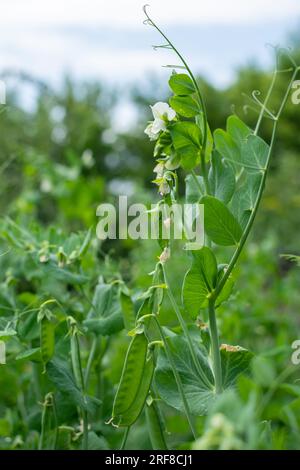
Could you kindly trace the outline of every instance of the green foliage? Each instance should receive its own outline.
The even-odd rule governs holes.
[[[174,95],[169,99],[177,117],[165,121],[165,128],[159,135],[153,152],[143,135],[147,105],[167,94],[153,79],[153,92],[134,90],[133,95],[139,114],[139,123],[127,132],[118,134],[112,123],[115,101],[105,88],[93,85],[78,86],[68,81],[60,93],[39,89],[36,109],[27,112],[12,104],[1,116],[0,175],[1,180],[0,263],[0,341],[5,343],[7,364],[0,364],[0,449],[119,449],[123,444],[126,448],[157,449],[299,449],[299,403],[298,368],[290,363],[291,345],[297,337],[299,273],[289,261],[299,264],[298,248],[298,194],[299,110],[288,102],[285,115],[281,116],[273,162],[269,166],[270,146],[273,122],[264,120],[256,133],[257,118],[250,108],[246,124],[235,114],[228,117],[225,131],[221,129],[233,102],[240,117],[242,108],[241,92],[261,88],[263,97],[268,90],[269,74],[257,69],[241,70],[235,82],[224,91],[216,90],[202,79],[196,80],[188,69],[185,73],[172,74],[168,83]],[[160,202],[202,202],[205,207],[206,246],[190,252],[191,266],[181,243],[121,240],[101,242],[95,238],[96,206],[103,201],[112,201],[123,182],[135,200],[149,204],[154,190],[150,186],[153,157],[164,167],[168,192],[161,196]],[[279,74],[267,109],[278,110],[286,91],[287,74]],[[266,169],[270,175],[255,227],[256,238],[243,248],[253,223],[265,184]],[[297,254],[278,258],[281,252]],[[205,92],[206,111],[200,90]],[[120,429],[107,425],[110,419]]]
[[[204,217],[205,231],[214,243],[223,246],[230,246],[238,244],[239,241],[242,235],[242,230],[239,224],[230,211],[219,199],[211,196],[205,196],[200,200],[204,205]]]

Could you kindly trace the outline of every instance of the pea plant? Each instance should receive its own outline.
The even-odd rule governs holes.
[[[135,321],[135,327],[127,332],[132,338],[126,357],[120,382],[115,398],[111,421],[113,425],[126,427],[125,440],[129,429],[145,407],[153,448],[162,449],[166,446],[159,404],[159,400],[176,409],[185,413],[193,436],[197,437],[194,416],[206,415],[218,396],[227,389],[232,388],[241,374],[246,374],[254,353],[240,346],[221,343],[217,319],[218,307],[229,299],[234,289],[234,270],[250,233],[261,201],[271,160],[279,121],[299,68],[287,51],[276,49],[276,65],[269,89],[263,102],[259,98],[259,92],[254,91],[252,97],[258,111],[256,128],[251,129],[235,114],[228,117],[226,130],[218,129],[212,133],[208,122],[205,102],[196,79],[185,59],[151,18],[145,6],[145,23],[156,30],[164,40],[163,44],[153,48],[171,50],[177,57],[179,64],[170,66],[173,71],[168,83],[173,94],[167,103],[158,102],[152,107],[153,119],[144,131],[155,144],[154,149],[156,183],[162,201],[169,206],[180,201],[178,178],[185,172],[185,196],[187,202],[204,204],[205,243],[202,248],[190,250],[188,242],[186,246],[191,260],[191,265],[184,278],[181,298],[183,303],[178,303],[173,292],[180,287],[169,282],[167,269],[170,257],[177,256],[170,241],[160,238],[162,252],[152,274],[152,284],[145,293]],[[168,296],[180,327],[172,330],[161,325],[159,314],[166,294]],[[279,74],[289,74],[289,80],[279,108],[275,111],[271,108],[272,94]],[[270,143],[265,142],[260,136],[262,121],[267,118],[272,121],[272,134]],[[192,328],[193,321],[198,323],[198,338]],[[281,62],[290,64],[283,69]],[[131,300],[126,297],[126,308]]]

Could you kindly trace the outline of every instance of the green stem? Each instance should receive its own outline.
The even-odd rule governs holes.
[[[188,403],[186,399],[181,380],[180,376],[176,368],[176,366],[172,356],[172,353],[170,349],[166,338],[162,328],[157,318],[153,317],[156,323],[162,340],[164,345],[165,350],[174,375],[175,379],[183,404],[186,416],[190,426],[194,439],[198,438],[197,437],[196,432],[193,422]]]
[[[181,314],[179,306],[178,306],[170,286],[166,272],[165,266],[162,263],[162,268],[167,291],[171,304],[179,322],[187,341],[191,356],[199,375],[206,385],[211,389],[212,385],[209,381],[205,374],[202,370],[198,359],[197,358],[194,346],[190,335],[185,321]]]
[[[214,300],[209,300],[209,306],[208,310],[209,314],[209,320],[211,343],[212,365],[214,375],[215,383],[215,389],[217,394],[221,394],[223,389],[222,380],[222,371],[220,351],[219,342],[218,332],[216,320]]]
[[[87,389],[89,381],[91,370],[97,347],[97,338],[95,335],[92,342],[91,348],[88,359],[87,364],[85,371],[84,378],[84,383],[85,389]]]
[[[184,58],[173,44],[169,39],[163,32],[153,21],[148,14],[146,8],[149,5],[145,5],[143,9],[146,16],[149,22],[159,33],[165,40],[178,57],[184,66],[188,73],[194,85],[201,109],[203,113],[204,127],[203,144],[200,156],[201,156],[201,163],[204,180],[207,194],[209,194],[209,184],[207,176],[207,169],[205,160],[205,156],[207,144],[207,113],[205,103],[201,92],[196,79],[190,68],[188,64]]]
[[[83,417],[82,415],[83,421],[83,436],[82,449],[84,450],[88,450],[88,414],[87,410],[83,410]]]
[[[125,449],[126,444],[128,437],[130,429],[130,426],[128,426],[125,431],[121,445],[120,449],[121,451]]]
[[[196,186],[199,191],[200,195],[201,196],[203,192],[203,188],[201,186],[199,182],[196,174],[194,170],[191,170],[191,175],[194,181]],[[200,200],[200,197],[199,198]]]
[[[81,391],[84,399],[85,399],[85,384],[82,365],[81,361],[79,340],[77,332],[71,332],[71,353],[72,363],[74,374],[77,384]],[[88,447],[88,413],[86,409],[82,407],[81,409],[82,415],[83,428],[83,432],[82,449],[87,451]]]

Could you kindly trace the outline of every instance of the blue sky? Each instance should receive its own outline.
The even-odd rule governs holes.
[[[174,61],[166,51],[153,52],[150,45],[161,41],[153,30],[142,25],[143,15],[141,8],[144,2],[139,0],[53,0],[49,1],[31,0],[2,0],[0,20],[0,69],[9,67],[24,69],[52,82],[58,82],[64,73],[69,72],[80,78],[103,78],[113,82],[134,81],[152,71],[161,72],[161,64]],[[208,1],[196,0],[149,0],[153,16],[172,38],[189,59],[194,69],[207,75],[217,84],[222,85],[228,83],[235,68],[254,58],[262,64],[270,62],[270,53],[264,45],[267,43],[287,45],[287,32],[296,28],[300,18],[300,0],[212,0]]]
[[[162,43],[154,29],[141,24],[144,18],[142,8],[144,1],[137,0],[32,0],[1,0],[0,31],[0,70],[10,68],[29,72],[53,85],[59,85],[67,72],[78,79],[100,79],[112,84],[136,83],[155,73],[167,77],[169,71],[160,67],[167,63],[174,63],[174,58],[169,51],[152,51],[151,44]],[[300,22],[300,0],[184,0],[149,0],[151,15],[168,34],[187,58],[194,71],[201,73],[218,86],[225,86],[232,80],[236,68],[253,60],[268,67],[271,63],[271,51],[266,47],[266,43],[288,45],[288,33],[296,29]]]

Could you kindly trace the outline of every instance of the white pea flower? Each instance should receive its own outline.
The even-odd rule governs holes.
[[[166,119],[168,121],[172,121],[176,116],[176,112],[170,107],[168,103],[162,102],[158,102],[153,106],[151,106],[152,113],[155,120],[159,119],[163,121]]]
[[[146,128],[144,132],[149,136],[150,140],[156,140],[158,137],[160,132],[166,130],[168,121],[172,121],[176,116],[176,112],[166,103],[162,102],[158,102],[153,106],[151,106],[152,114],[153,112],[154,121],[150,122]]]
[[[160,162],[154,167],[153,172],[156,173],[156,178],[162,178],[164,173],[164,167],[165,169],[164,163]]]
[[[159,259],[162,264],[166,263],[170,258],[170,249],[167,247],[166,246],[161,254],[160,253]]]
[[[162,177],[162,181],[159,184],[159,192],[161,196],[162,196],[166,195],[170,193],[170,187],[167,181],[163,178]]]
[[[153,129],[153,122],[152,122],[148,124],[148,125],[144,131],[145,134],[148,135],[149,139],[152,141],[157,140],[158,136],[158,133],[154,132]]]

